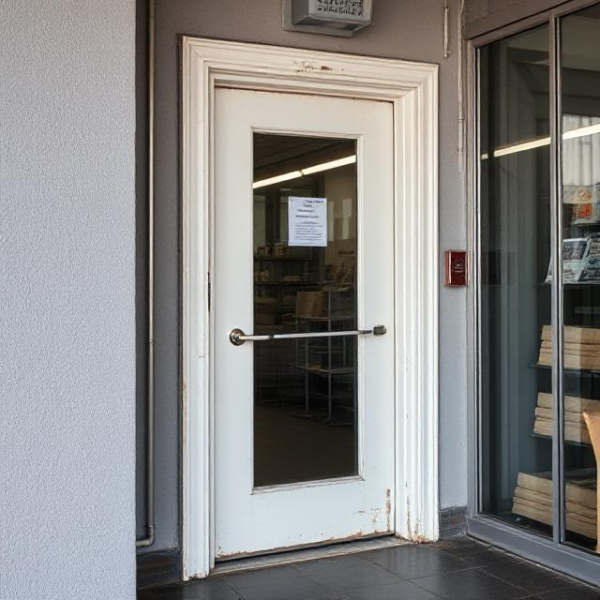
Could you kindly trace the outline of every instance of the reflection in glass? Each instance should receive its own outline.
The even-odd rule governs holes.
[[[562,233],[565,243],[578,248],[572,255],[563,256],[564,380],[563,424],[564,454],[565,540],[594,551],[597,541],[597,508],[596,495],[597,467],[594,451],[600,452],[600,169],[600,7],[593,7],[562,19],[562,36],[561,74],[562,82],[562,181],[563,221]]]
[[[254,333],[306,333],[355,330],[357,326],[356,263],[357,255],[357,211],[356,140],[254,133]],[[357,474],[357,346],[355,337],[326,337],[254,343],[254,487],[318,480]],[[319,199],[308,205],[303,199]]]
[[[485,46],[480,49],[480,259],[481,271],[480,304],[481,344],[481,440],[482,512],[544,535],[552,535],[552,443],[551,328],[550,209],[549,70],[549,28],[545,26]]]

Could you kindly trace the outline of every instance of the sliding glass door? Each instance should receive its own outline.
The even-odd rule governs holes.
[[[597,466],[595,457],[600,453],[600,7],[596,6],[565,17],[560,24],[560,125],[561,129],[560,160],[560,182],[562,255],[562,337],[559,342],[563,396],[558,413],[561,427],[558,433],[562,456],[563,541],[595,551],[598,541],[597,504]]]
[[[544,497],[544,515],[538,503],[531,501],[531,478],[535,473],[549,491],[552,487],[552,431],[536,432],[535,414],[538,398],[552,396],[551,362],[538,364],[541,332],[551,324],[551,303],[549,266],[551,253],[549,74],[549,29],[547,25],[480,48],[481,127],[480,131],[481,317],[481,378],[483,429],[482,442],[482,512],[552,537],[552,491]]]
[[[478,283],[476,292],[478,359],[476,517],[495,523],[507,541],[511,533],[575,560],[579,556],[588,561],[597,559],[598,531],[597,469],[600,465],[600,5],[593,5],[576,12],[550,11],[537,27],[477,46],[477,122],[476,165],[478,200],[476,212]]]

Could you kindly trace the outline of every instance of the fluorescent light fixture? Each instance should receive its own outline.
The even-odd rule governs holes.
[[[494,156],[496,158],[512,154],[545,146],[549,146],[551,142],[550,137],[546,137],[531,141],[513,145],[498,149],[494,151]]]
[[[593,125],[572,130],[563,134],[563,140],[572,139],[600,133],[600,124]]]
[[[352,164],[356,163],[356,155],[351,156],[318,165],[302,169],[302,175],[308,175]]]
[[[257,181],[253,183],[253,189],[256,189],[309,175],[337,168],[356,163],[356,155],[352,155],[344,158],[316,165],[269,178]]]
[[[524,151],[550,145],[551,141],[551,137],[546,137],[530,141],[500,148],[493,152],[493,156],[497,158]],[[597,124],[572,130],[563,134],[563,140],[569,140],[600,133],[600,124]],[[481,160],[489,160],[489,154],[485,153],[481,155]]]
[[[298,170],[277,176],[257,181],[253,183],[253,189],[267,186],[297,178],[302,177],[302,171]]]

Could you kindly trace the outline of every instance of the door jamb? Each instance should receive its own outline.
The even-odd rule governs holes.
[[[209,275],[213,251],[210,229],[213,197],[214,89],[218,86],[389,101],[394,105],[395,196],[394,201],[395,239],[395,389],[396,535],[412,541],[436,541],[439,535],[438,448],[438,97],[438,65],[188,37],[182,37],[182,373],[183,579],[206,577],[214,566],[213,500],[214,496],[213,403],[209,301],[210,286]]]

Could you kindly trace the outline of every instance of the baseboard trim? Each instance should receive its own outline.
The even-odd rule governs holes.
[[[137,556],[137,587],[142,588],[153,586],[181,582],[180,555],[180,550],[176,549],[170,549],[161,551],[139,553]]]
[[[467,507],[453,507],[440,510],[440,517],[439,521],[440,525],[440,538],[442,540],[465,536],[467,533]]]

